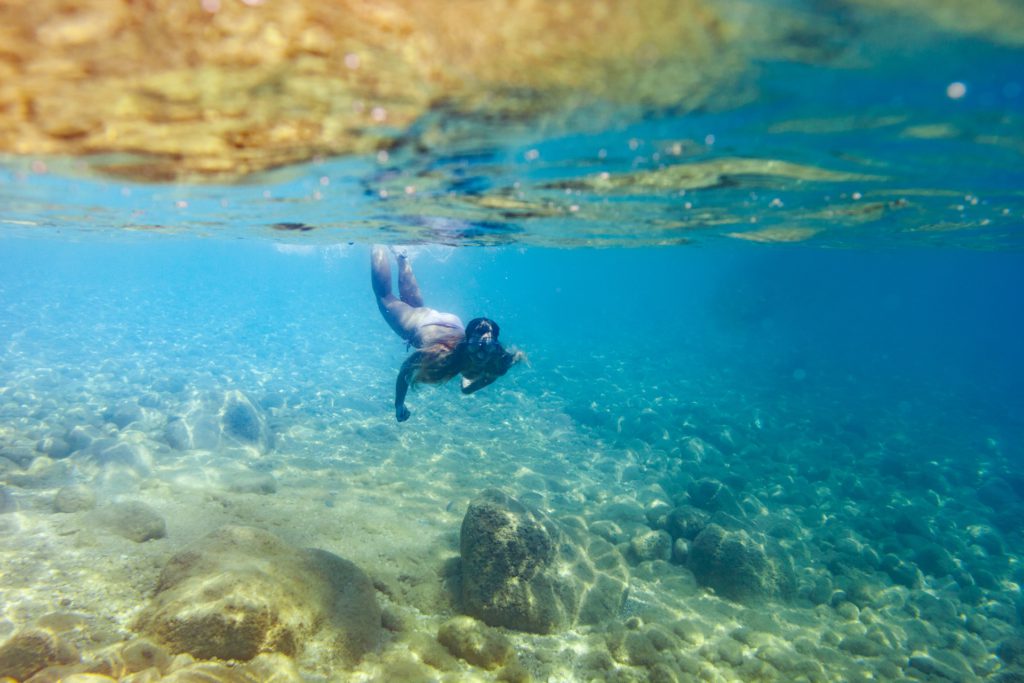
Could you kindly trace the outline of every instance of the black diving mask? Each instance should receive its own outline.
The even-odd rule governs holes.
[[[488,338],[484,339],[477,337],[468,341],[468,345],[470,350],[473,355],[479,358],[485,357],[492,354],[496,349],[501,348],[496,339]]]

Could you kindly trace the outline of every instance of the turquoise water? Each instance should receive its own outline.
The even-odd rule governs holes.
[[[834,69],[782,62],[759,65],[753,102],[720,111],[654,114],[605,130],[518,137],[422,154],[400,147],[373,159],[324,160],[230,186],[149,185],[106,179],[67,159],[7,159],[0,169],[0,475],[3,486],[0,635],[7,637],[53,613],[77,615],[59,635],[79,648],[84,662],[137,636],[138,618],[168,557],[227,522],[266,529],[297,547],[319,547],[356,562],[373,580],[391,625],[363,661],[341,667],[312,645],[295,655],[302,675],[311,680],[493,680],[497,673],[456,659],[442,664],[419,639],[462,610],[449,582],[466,506],[491,486],[543,511],[595,562],[608,556],[629,590],[603,619],[538,635],[502,630],[535,680],[1021,680],[1024,494],[1021,224],[1024,220],[1021,51],[951,38],[945,62],[933,54],[892,57],[882,67]],[[369,284],[369,249],[374,241],[400,245],[411,257],[428,305],[468,319],[486,314],[530,360],[472,397],[454,386],[424,387],[409,395],[410,421],[393,420],[394,378],[407,350],[378,314]],[[695,537],[674,550],[645,551],[645,534],[672,532],[667,513],[697,510],[767,551],[780,577],[773,590],[735,595],[697,565]],[[141,543],[122,537],[99,512],[124,500],[145,501],[166,521],[166,535]],[[70,484],[84,485],[97,499],[95,510],[55,513],[54,495]],[[236,391],[247,398],[255,421],[225,436],[223,416]],[[825,177],[761,163],[767,159],[846,175]],[[946,94],[953,82],[965,83],[963,98]],[[708,500],[708,481],[728,492]]]

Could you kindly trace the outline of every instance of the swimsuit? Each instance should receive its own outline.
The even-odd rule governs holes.
[[[459,318],[451,314],[437,312],[437,318],[430,319],[418,325],[407,341],[412,346],[419,348],[432,344],[442,339],[456,335],[463,336],[464,329]]]

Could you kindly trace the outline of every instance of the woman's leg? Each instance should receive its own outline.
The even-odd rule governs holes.
[[[403,339],[408,341],[416,330],[416,307],[407,302],[404,292],[401,301],[392,294],[391,272],[388,251],[384,246],[376,245],[372,248],[371,259],[371,282],[381,314],[392,329]],[[411,271],[405,259],[400,259],[400,293],[402,285],[402,268],[406,269],[411,279],[411,285],[416,297],[419,297],[419,291]]]
[[[421,307],[425,305],[417,282],[408,259],[405,254],[397,253],[396,256],[398,264],[398,278],[399,294],[402,301],[413,307]]]

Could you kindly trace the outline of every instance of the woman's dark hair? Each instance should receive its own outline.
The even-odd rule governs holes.
[[[441,340],[419,351],[419,364],[410,380],[411,386],[421,383],[439,384],[449,380],[461,371],[464,356],[464,352],[460,347],[460,337],[453,336]]]
[[[469,338],[477,334],[479,329],[483,327],[483,331],[491,331],[496,340],[500,334],[500,327],[494,320],[482,317],[471,319],[465,329],[465,336]]]

